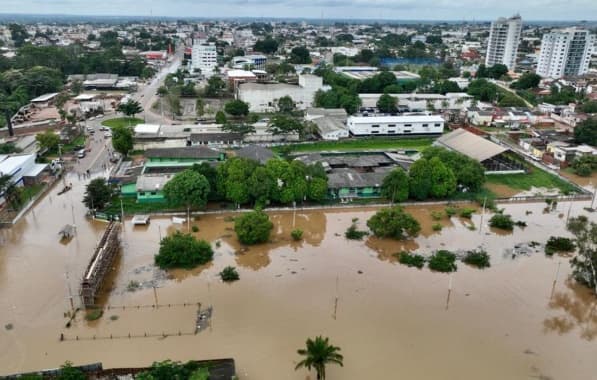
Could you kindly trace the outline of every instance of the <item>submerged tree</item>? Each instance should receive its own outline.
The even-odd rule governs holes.
[[[592,289],[597,295],[597,224],[594,222],[590,222],[586,216],[581,215],[570,219],[567,225],[568,230],[576,237],[577,255],[571,261],[573,269],[573,276],[575,280]]]
[[[112,191],[110,187],[104,178],[95,178],[87,185],[85,194],[83,199],[83,203],[90,209],[102,209],[110,200],[112,196]]]
[[[329,338],[323,338],[322,336],[318,336],[313,340],[309,337],[306,342],[306,349],[301,349],[297,350],[298,354],[305,358],[296,364],[295,370],[300,368],[315,369],[318,380],[325,380],[326,376],[326,364],[337,364],[343,367],[343,357],[339,352],[341,348],[331,345],[329,342]]]

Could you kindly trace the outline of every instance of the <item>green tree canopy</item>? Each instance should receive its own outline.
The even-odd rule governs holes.
[[[294,64],[307,64],[311,63],[310,53],[308,49],[304,46],[300,46],[292,49],[291,52],[289,62],[293,63]]]
[[[249,112],[249,105],[246,103],[240,100],[232,100],[226,103],[224,108],[226,112],[227,113],[233,116],[238,117],[243,116],[247,116]]]
[[[227,124],[227,120],[226,116],[224,112],[220,110],[216,113],[215,120],[217,124],[221,124],[223,125]]]
[[[45,150],[52,151],[56,150],[60,141],[60,137],[52,130],[49,129],[44,132],[36,134],[36,140],[39,146],[40,150]]]
[[[436,157],[453,172],[456,177],[457,184],[471,191],[477,191],[481,189],[485,181],[484,168],[479,162],[460,153],[439,147],[429,147],[423,151],[423,157],[429,160]]]
[[[184,234],[178,231],[174,234],[161,239],[159,252],[154,258],[155,264],[162,269],[179,268],[191,269],[199,265],[203,265],[212,260],[213,256],[213,251],[209,243],[203,240],[198,240],[190,234]]]
[[[432,186],[431,167],[428,160],[423,157],[412,164],[409,170],[409,192],[410,196],[418,200],[426,200],[430,195]]]
[[[401,202],[407,200],[409,195],[409,178],[405,171],[402,168],[398,167],[393,170],[384,178],[382,186],[381,191],[382,196],[394,202]]]
[[[126,156],[133,148],[133,131],[131,127],[123,126],[117,126],[112,128],[112,143],[114,150]]]
[[[434,157],[429,161],[431,176],[431,184],[430,195],[435,198],[444,198],[453,194],[456,190],[457,183],[456,178],[451,169],[443,164],[439,157]]]
[[[568,230],[576,237],[575,241],[577,248],[577,255],[571,261],[573,272],[573,276],[575,280],[591,289],[597,294],[597,224],[594,222],[590,222],[586,216],[582,215],[570,219],[567,225]]]
[[[376,104],[379,111],[386,113],[392,113],[397,112],[397,98],[394,97],[388,94],[382,94]]]
[[[90,181],[86,187],[86,191],[84,196],[83,201],[87,208],[92,209],[103,209],[106,204],[111,200],[112,196],[112,190],[104,178],[97,178]]]
[[[574,129],[574,135],[576,142],[581,143],[587,144],[593,146],[597,146],[597,118],[590,118],[583,121],[577,125]]]
[[[267,36],[266,38],[262,40],[258,40],[253,47],[254,51],[261,52],[267,54],[271,54],[275,53],[278,49],[278,42],[270,36]]]
[[[520,78],[511,85],[512,88],[523,90],[530,89],[538,87],[542,77],[534,73],[528,72],[523,74]]]
[[[303,359],[297,363],[295,370],[301,368],[305,368],[309,370],[315,369],[317,378],[319,380],[325,380],[326,376],[326,365],[331,364],[335,364],[343,366],[343,356],[339,353],[341,348],[331,345],[329,342],[329,338],[323,338],[322,336],[318,336],[314,339],[308,338],[306,342],[306,348],[297,350],[297,352]]]
[[[413,237],[417,236],[421,228],[419,222],[409,214],[405,212],[403,208],[399,206],[393,206],[395,207],[381,209],[367,221],[367,225],[371,230],[375,236],[383,238],[388,237],[395,239],[401,240],[409,237]]]
[[[192,169],[187,169],[177,174],[167,182],[163,189],[165,197],[170,204],[175,205],[183,205],[188,208],[193,207],[200,208],[205,207],[210,190],[209,183],[205,176]]]
[[[278,104],[277,102],[279,112],[286,113],[291,113],[295,108],[295,104],[293,100],[290,96],[286,95],[278,99]]]
[[[267,242],[269,238],[273,225],[267,214],[260,210],[256,210],[251,212],[245,213],[235,219],[235,223],[234,227],[238,240],[243,244],[250,245]]]
[[[120,103],[117,108],[117,111],[120,112],[124,114],[128,117],[133,117],[137,114],[143,112],[143,109],[138,101],[133,100],[129,100],[125,103]]]

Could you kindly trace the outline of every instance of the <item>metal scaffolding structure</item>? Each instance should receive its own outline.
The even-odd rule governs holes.
[[[80,294],[82,302],[85,307],[91,307],[96,305],[97,296],[102,287],[106,275],[109,271],[120,248],[120,222],[111,221],[108,226],[99,242],[82,279],[80,290]]]

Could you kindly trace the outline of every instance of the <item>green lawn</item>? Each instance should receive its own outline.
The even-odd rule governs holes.
[[[102,124],[103,125],[110,128],[120,127],[127,126],[134,126],[138,124],[144,123],[144,120],[138,118],[134,118],[123,117],[119,118],[116,118],[103,121]]]
[[[573,185],[566,182],[560,178],[547,172],[533,166],[531,173],[519,174],[491,175],[486,176],[487,182],[489,183],[505,185],[517,190],[529,190],[533,187],[554,188],[558,188],[564,194],[579,192]]]
[[[399,150],[404,149],[409,149],[422,150],[430,146],[434,140],[430,138],[378,138],[372,139],[351,139],[336,141],[322,141],[313,143],[290,145],[292,152],[330,151],[347,151],[360,150],[391,149]],[[286,148],[284,146],[273,148],[278,152],[283,152]]]
[[[62,150],[63,153],[73,151],[75,146],[81,146],[85,145],[86,136],[84,135],[80,135],[70,143],[66,144],[63,145]]]

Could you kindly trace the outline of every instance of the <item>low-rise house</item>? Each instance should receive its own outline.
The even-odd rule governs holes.
[[[153,174],[155,175],[142,175],[138,177],[135,186],[136,198],[138,203],[161,202],[165,200],[163,189],[166,184],[173,176],[172,174],[167,174],[159,175]]]
[[[587,145],[576,145],[570,142],[554,141],[547,144],[546,151],[553,156],[555,162],[563,168],[568,166],[577,158],[587,155],[597,155],[597,149]]]
[[[191,133],[190,138],[191,146],[207,146],[215,148],[226,148],[237,147],[242,146],[243,142],[243,135],[240,133],[228,132],[224,132],[220,133],[214,132],[216,133]]]
[[[342,108],[338,109],[308,108],[305,114],[305,120],[312,122],[317,126],[318,132],[323,140],[337,140],[349,137],[349,132],[346,124],[347,118],[347,114],[346,110]]]

